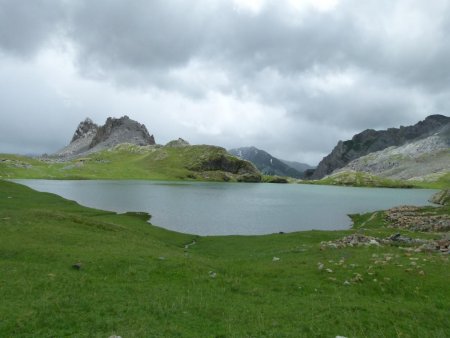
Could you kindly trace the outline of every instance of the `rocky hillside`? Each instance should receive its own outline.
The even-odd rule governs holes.
[[[94,123],[88,118],[84,121],[80,123],[75,132],[70,144],[55,154],[56,156],[69,157],[87,153],[91,153],[110,148],[122,143],[129,143],[143,146],[148,145],[155,145],[154,135],[150,135],[145,125],[141,124],[136,121],[132,120],[126,115],[118,119],[109,117],[103,126],[99,126]]]
[[[397,147],[393,146],[380,151],[371,153],[352,161],[344,167],[335,171],[334,173],[348,171],[352,171],[363,172],[387,178],[403,180],[412,180],[416,181],[431,180],[443,175],[450,171],[450,124],[441,130],[433,135]]]
[[[354,136],[351,140],[343,141],[339,141],[331,153],[322,160],[312,174],[311,179],[320,179],[345,166],[352,161],[372,153],[380,151],[393,146],[399,147],[426,138],[440,132],[450,124],[450,118],[442,115],[432,115],[412,126],[396,128],[378,131],[371,129],[366,130]]]
[[[249,161],[255,165],[263,174],[268,175],[286,176],[296,178],[301,178],[303,173],[289,166],[282,161],[274,157],[268,153],[263,150],[258,149],[254,147],[243,147],[229,150],[228,152],[233,155],[245,160]]]

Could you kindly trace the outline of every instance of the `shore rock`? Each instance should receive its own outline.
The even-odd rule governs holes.
[[[421,208],[413,206],[401,206],[387,210],[385,218],[391,227],[406,229],[414,231],[431,232],[443,232],[450,231],[450,215],[446,214],[437,215],[430,212],[424,212]]]
[[[356,233],[333,241],[325,241],[320,244],[322,249],[330,248],[335,249],[350,247],[373,246],[378,246],[391,245],[398,246],[408,251],[423,252],[440,252],[444,254],[449,254],[450,252],[449,245],[450,247],[450,240],[446,237],[440,240],[431,240],[416,238],[411,238],[397,234],[384,238],[379,238]]]
[[[445,205],[450,205],[450,189],[445,189],[435,194],[431,197],[429,201],[436,204]]]

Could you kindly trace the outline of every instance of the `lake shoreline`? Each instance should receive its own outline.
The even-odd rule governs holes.
[[[146,212],[152,215],[152,221],[160,226],[170,230],[201,235],[260,235],[278,233],[288,233],[307,230],[346,230],[352,225],[348,214],[361,213],[385,209],[401,204],[424,205],[435,191],[421,189],[411,190],[398,189],[364,188],[312,185],[285,185],[236,183],[234,184],[211,182],[117,180],[56,181],[52,180],[13,180],[38,190],[55,193],[67,199],[75,200],[82,205],[122,213],[130,211]]]

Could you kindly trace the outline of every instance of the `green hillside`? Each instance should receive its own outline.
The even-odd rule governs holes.
[[[128,144],[122,144],[111,149],[95,153],[69,161],[63,161],[55,159],[33,159],[28,157],[0,154],[0,178],[34,178],[57,179],[137,179],[176,180],[185,179],[189,180],[234,181],[253,181],[257,182],[261,180],[261,176],[255,167],[248,162],[236,158],[228,154],[223,148],[205,145],[178,147],[168,147],[148,146],[144,147]]]
[[[52,194],[36,192],[26,187],[0,180],[0,337],[106,337],[115,334],[125,337],[335,337],[339,335],[349,337],[445,337],[450,331],[450,291],[448,282],[450,275],[448,254],[409,251],[395,246],[366,246],[335,249],[321,247],[321,241],[334,240],[352,234],[355,230],[322,232],[317,231],[259,236],[202,237],[171,232],[148,224],[143,214],[117,214],[83,207]],[[398,230],[382,227],[384,220],[365,214],[358,221],[361,234],[384,237]],[[416,234],[400,231],[409,236],[428,238],[441,237],[436,234]],[[79,262],[81,269],[72,267]]]
[[[325,185],[351,186],[360,187],[375,187],[398,188],[418,188],[441,189],[450,187],[450,172],[444,175],[438,176],[428,181],[400,180],[391,179],[374,175],[368,173],[355,171],[342,171],[319,180],[305,181],[301,183]]]

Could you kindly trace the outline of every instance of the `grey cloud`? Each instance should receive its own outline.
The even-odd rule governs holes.
[[[413,123],[429,114],[446,112],[450,96],[448,85],[450,77],[450,4],[444,0],[428,1],[342,0],[336,9],[324,12],[308,9],[296,16],[282,1],[270,1],[258,14],[234,10],[232,1],[137,0],[133,1],[103,0],[42,0],[28,1],[0,0],[0,51],[28,58],[47,48],[49,42],[61,41],[74,47],[76,69],[81,76],[100,82],[114,83],[116,87],[137,89],[143,92],[155,90],[201,102],[206,100],[209,92],[218,92],[241,101],[256,101],[261,105],[283,110],[293,129],[279,131],[287,138],[269,139],[262,133],[240,141],[266,148],[287,157],[288,153],[314,151],[317,155],[329,152],[339,138],[345,138],[366,128],[377,129]],[[333,73],[355,76],[354,84],[336,83],[337,90],[316,88],[311,78],[322,79]],[[193,140],[237,146],[229,141],[231,135],[208,136],[190,133]],[[42,104],[51,111],[57,108]]]
[[[63,26],[61,25],[64,19],[66,12],[63,6],[63,1],[41,0],[26,1],[4,0],[0,0],[0,49],[9,53],[23,57],[33,56],[38,51],[47,43],[49,39],[55,36],[55,32],[59,32]]]

